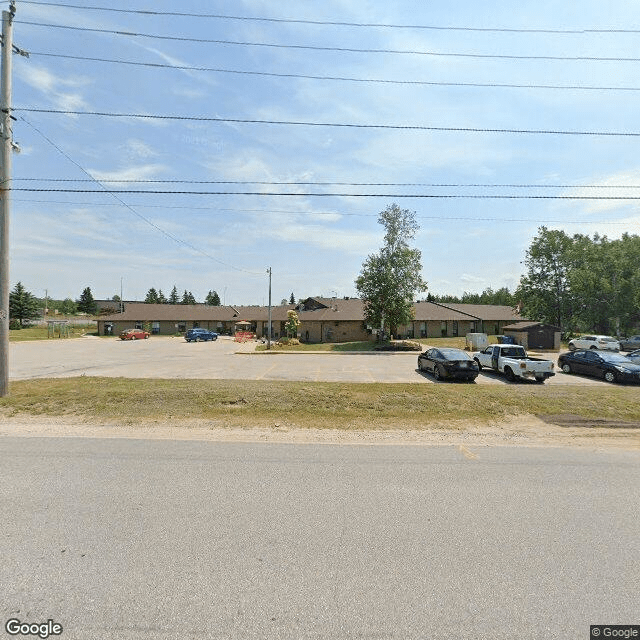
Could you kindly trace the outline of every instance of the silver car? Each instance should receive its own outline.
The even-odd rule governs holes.
[[[633,350],[640,349],[640,335],[636,335],[626,338],[621,338],[619,339],[621,349],[625,351],[629,351]]]
[[[583,349],[620,351],[620,344],[618,340],[610,336],[598,335],[589,335],[569,340],[568,347],[570,351],[574,351],[578,349]]]

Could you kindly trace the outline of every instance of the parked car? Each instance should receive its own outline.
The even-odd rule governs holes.
[[[145,339],[149,338],[150,333],[142,329],[131,329],[123,330],[120,334],[120,340],[132,340]]]
[[[576,338],[569,341],[568,346],[569,350],[573,351],[579,349],[592,349],[616,351],[620,351],[620,344],[617,339],[610,336],[600,335],[587,335]]]
[[[218,337],[218,333],[202,328],[194,328],[187,331],[185,335],[185,339],[187,342],[196,341],[194,342],[205,341],[215,341]]]
[[[621,350],[630,351],[640,349],[640,335],[636,335],[627,338],[621,337],[619,340]]]
[[[633,382],[640,383],[640,363],[635,362],[627,357],[617,353],[599,352],[590,349],[564,353],[559,356],[558,365],[565,374],[575,373],[604,378],[608,382]]]
[[[482,351],[471,354],[480,369],[486,368],[502,373],[511,382],[522,379],[527,379],[542,383],[548,378],[554,376],[554,362],[550,360],[529,357],[523,346],[519,345],[498,344],[488,346]]]
[[[438,380],[449,378],[458,379],[465,379],[469,381],[474,381],[479,372],[478,366],[468,353],[460,349],[452,348],[431,348],[422,353],[418,357],[418,370],[432,373],[435,379]]]

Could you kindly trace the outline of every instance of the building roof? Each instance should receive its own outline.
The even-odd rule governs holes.
[[[561,331],[560,328],[553,325],[548,325],[540,322],[530,321],[521,321],[523,322],[514,323],[510,325],[503,326],[503,330],[520,331],[525,331],[532,328],[538,328],[543,327],[553,329],[556,331]]]
[[[440,306],[451,309],[470,316],[475,319],[486,321],[521,321],[523,319],[514,308],[504,305],[491,305],[475,304],[453,303],[435,303]]]
[[[153,321],[178,322],[238,322],[242,321],[259,322],[267,322],[269,311],[267,306],[234,306],[230,305],[210,306],[201,304],[193,305],[182,305],[135,303],[127,303],[123,312],[99,317],[99,321],[113,321],[146,322]],[[297,308],[300,321],[364,321],[364,304],[359,298],[309,298],[299,305],[284,305],[272,306],[271,313],[272,321],[287,321],[287,311]],[[474,320],[497,321],[517,321],[522,320],[513,309],[507,306],[456,304],[446,305],[429,302],[419,302],[414,305],[415,321],[455,321]],[[305,305],[310,308],[304,311]]]

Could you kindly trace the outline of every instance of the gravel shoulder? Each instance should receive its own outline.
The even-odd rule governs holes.
[[[41,437],[68,437],[194,440],[221,442],[254,442],[345,445],[484,446],[585,447],[593,449],[614,448],[640,451],[640,424],[630,423],[604,424],[598,421],[586,422],[578,418],[572,420],[570,416],[560,416],[554,425],[547,416],[544,421],[532,415],[488,424],[471,421],[451,421],[419,429],[398,427],[373,428],[357,424],[348,429],[318,428],[301,428],[283,421],[271,424],[252,427],[241,427],[208,421],[184,421],[174,424],[154,422],[142,422],[136,425],[105,424],[60,418],[37,418],[22,416],[0,419],[0,436]]]

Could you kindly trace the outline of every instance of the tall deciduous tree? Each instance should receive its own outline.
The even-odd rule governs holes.
[[[77,301],[77,308],[79,312],[85,313],[89,315],[95,315],[97,312],[97,304],[94,299],[91,291],[90,287],[86,287],[83,291],[80,297]]]
[[[40,313],[38,302],[34,295],[25,289],[21,282],[17,282],[14,288],[9,295],[9,310],[10,320],[17,321],[12,324],[17,328],[21,328],[26,325],[28,325],[30,321],[39,317]]]
[[[421,251],[409,245],[419,228],[415,212],[400,208],[394,203],[379,214],[378,222],[385,228],[384,243],[379,252],[368,256],[355,283],[359,295],[363,302],[366,323],[375,328],[381,328],[383,335],[387,327],[393,334],[398,326],[408,324],[413,318],[413,304],[416,294],[427,289],[427,284],[422,277]]]
[[[562,231],[548,229],[542,225],[526,253],[524,263],[527,268],[527,273],[521,277],[515,296],[522,305],[523,316],[554,325],[562,329],[568,328],[574,309],[574,299],[571,290],[569,276],[574,256],[573,247],[573,240]]]

